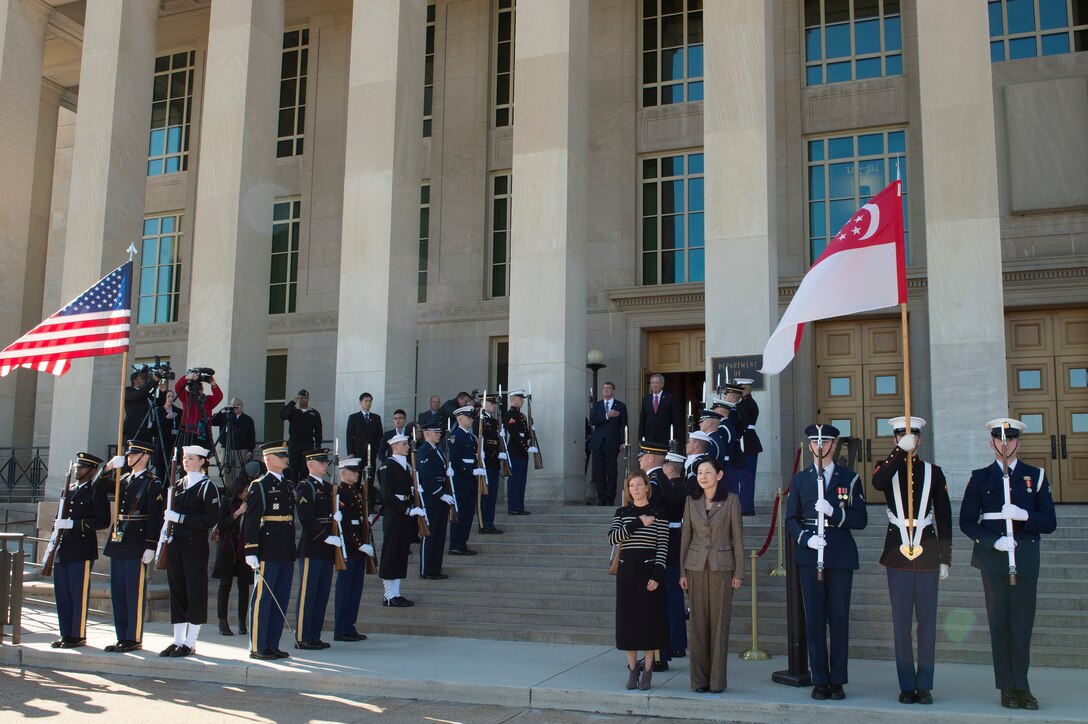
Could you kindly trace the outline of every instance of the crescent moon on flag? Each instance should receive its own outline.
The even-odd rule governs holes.
[[[862,206],[862,210],[868,210],[870,214],[870,223],[868,228],[865,232],[859,239],[859,241],[868,239],[875,233],[879,225],[880,212],[877,205],[869,203]]]

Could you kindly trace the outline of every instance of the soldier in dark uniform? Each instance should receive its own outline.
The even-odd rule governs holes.
[[[700,409],[699,414],[699,430],[709,437],[707,453],[719,461],[726,470],[729,466],[729,453],[733,444],[733,431],[725,416],[729,413],[716,405],[711,409]]]
[[[194,444],[183,448],[182,465],[187,475],[178,482],[171,506],[163,512],[164,520],[172,524],[170,542],[167,552],[167,573],[174,638],[174,642],[161,652],[159,656],[182,657],[194,654],[200,627],[207,621],[209,565],[209,531],[218,524],[220,491],[206,474],[210,450]]]
[[[297,648],[305,650],[318,650],[327,648],[331,645],[321,640],[320,636],[330,594],[335,553],[342,544],[342,538],[332,534],[332,521],[342,522],[342,512],[334,509],[331,486],[324,478],[330,463],[327,448],[308,450],[302,455],[309,474],[296,485],[297,513],[302,532],[298,546],[300,584],[299,591],[296,629],[298,638]]]
[[[906,416],[889,420],[897,444],[887,458],[875,467],[872,478],[874,488],[884,492],[889,522],[884,549],[879,562],[886,567],[892,614],[897,670],[900,687],[899,703],[931,704],[934,678],[938,581],[948,578],[951,562],[951,510],[945,477],[940,467],[913,457],[913,507],[908,506],[907,455],[916,449],[925,420],[912,416],[908,432]],[[918,665],[915,669],[912,631],[917,616]]]
[[[495,527],[494,522],[497,498],[501,481],[501,450],[499,438],[499,421],[496,415],[496,397],[490,394],[482,401],[483,407],[484,453],[484,465],[487,481],[487,493],[479,496],[480,507],[479,514],[479,534],[502,534],[502,530]]]
[[[509,407],[504,416],[504,427],[508,438],[507,449],[511,475],[507,480],[507,506],[509,515],[528,515],[531,513],[525,510],[524,500],[527,477],[530,440],[530,434],[527,418],[521,409],[525,399],[525,390],[515,389],[508,393]]]
[[[1027,675],[1030,659],[1030,644],[1035,614],[1040,561],[1040,535],[1052,533],[1056,528],[1056,518],[1050,485],[1043,470],[1018,460],[1019,438],[1025,425],[1016,419],[1000,418],[986,423],[991,432],[990,446],[997,459],[988,467],[972,471],[960,510],[960,529],[974,541],[972,565],[981,571],[989,624],[996,687],[1001,690],[1001,704],[1004,708],[1035,710],[1040,706],[1030,691]],[[1007,495],[1004,470],[1008,471]],[[1015,571],[1015,585],[1009,580]]]
[[[454,413],[458,426],[449,433],[449,456],[447,474],[452,473],[455,495],[459,512],[458,521],[450,523],[449,541],[450,545],[449,551],[451,555],[476,555],[475,551],[469,549],[467,545],[476,508],[477,475],[485,474],[484,470],[477,465],[477,437],[472,428],[473,414],[473,406],[467,405],[456,409]]]
[[[127,652],[141,649],[144,614],[146,566],[152,561],[163,521],[164,494],[162,485],[148,467],[155,451],[152,444],[131,439],[123,456],[116,456],[105,468],[105,472],[127,465],[129,472],[122,476],[117,520],[104,548],[104,554],[110,558],[110,584],[117,642],[104,648],[108,652]],[[116,488],[113,476],[104,474],[98,484],[107,496]]]
[[[661,659],[666,661],[686,656],[687,642],[687,630],[684,593],[680,586],[681,570],[680,560],[681,532],[686,502],[690,492],[684,471],[686,456],[676,453],[668,452],[662,469],[669,481],[662,509],[668,519],[669,531],[669,546],[665,572],[665,586],[670,645],[668,650],[662,652]]]
[[[739,421],[739,425],[735,431],[739,440],[734,454],[738,457],[738,473],[739,498],[743,515],[755,515],[754,490],[759,454],[764,450],[755,428],[760,409],[749,391],[754,380],[745,378],[737,378],[733,381],[742,388],[742,394],[736,405]]]
[[[303,457],[305,452],[319,447],[323,438],[321,414],[309,406],[309,392],[305,389],[301,389],[293,400],[288,401],[280,412],[280,419],[289,422],[287,447],[289,452],[289,478],[297,483],[306,478],[307,470]]]
[[[830,425],[810,425],[806,430],[810,451],[823,462],[824,481],[820,481],[815,464],[796,474],[791,480],[784,521],[787,533],[796,541],[795,555],[805,612],[809,662],[813,685],[812,699],[845,699],[843,686],[848,680],[849,612],[853,572],[859,567],[858,552],[850,530],[863,529],[868,523],[862,484],[854,471],[835,465],[832,460],[833,441],[840,435],[838,429]],[[824,536],[819,536],[819,520],[822,515],[824,522]],[[828,653],[827,628],[830,628],[830,659]],[[819,552],[822,548],[824,552],[822,567]]]
[[[288,465],[289,453],[284,442],[271,442],[263,444],[260,449],[267,472],[251,484],[247,493],[243,529],[247,564],[257,573],[251,601],[250,617],[250,658],[264,660],[288,658],[289,654],[278,648],[285,621],[286,605],[291,589],[296,551],[294,517],[295,500],[289,484],[284,475]]]
[[[338,571],[334,604],[334,641],[349,642],[366,640],[367,636],[359,632],[356,627],[368,559],[373,559],[376,553],[369,541],[365,493],[360,458],[348,458],[339,462],[339,484],[338,491],[341,535],[348,553],[345,570]]]
[[[62,500],[63,516],[55,521],[57,536],[53,571],[55,596],[61,638],[51,644],[52,648],[77,648],[86,644],[86,623],[89,594],[89,581],[92,562],[98,558],[97,531],[110,526],[110,513],[108,499],[102,490],[92,482],[96,472],[103,462],[99,457],[81,451],[77,456],[73,475],[77,482]]]
[[[640,468],[646,474],[651,486],[650,499],[650,505],[656,509],[662,509],[669,485],[668,479],[662,468],[665,456],[668,451],[667,444],[654,442],[643,441],[640,445],[638,460]]]
[[[406,577],[411,543],[417,539],[418,529],[415,517],[424,516],[426,511],[414,505],[412,472],[407,459],[408,437],[402,435],[389,438],[391,454],[379,469],[377,474],[385,504],[383,516],[383,541],[378,574],[384,585],[383,607],[407,607],[415,604],[400,595],[400,580]]]
[[[420,553],[420,579],[441,580],[448,578],[442,571],[442,566],[449,512],[456,499],[446,491],[446,472],[448,465],[439,446],[441,435],[441,422],[437,420],[422,425],[424,441],[416,450],[416,463],[421,492],[430,528],[430,535],[422,539]]]

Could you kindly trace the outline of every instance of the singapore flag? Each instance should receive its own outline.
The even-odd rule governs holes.
[[[897,179],[861,207],[841,229],[803,278],[792,300],[764,348],[762,374],[778,374],[789,364],[798,349],[805,323],[903,304],[907,302],[901,185]]]

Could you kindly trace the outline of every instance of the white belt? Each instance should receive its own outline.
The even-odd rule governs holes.
[[[888,520],[899,529],[902,546],[920,546],[923,528],[932,523],[931,515],[925,515],[929,503],[932,481],[932,467],[930,463],[923,463],[924,477],[918,513],[924,517],[920,520],[913,521],[913,538],[907,526],[911,519],[905,517],[905,511],[899,484],[898,471],[893,475],[892,484],[895,512],[888,510]]]
[[[356,519],[352,519],[354,520],[350,520],[350,522],[351,524],[356,526],[360,525],[360,520]]]
[[[671,529],[678,529],[682,527],[682,522],[669,522],[668,527]]]
[[[1005,516],[1000,512],[991,512],[989,513],[982,513],[980,520],[1006,520]]]
[[[904,528],[908,526],[923,527],[933,524],[932,518],[928,516],[922,519],[916,519],[912,520],[898,517],[890,510],[887,510],[888,519],[890,523],[898,527]]]

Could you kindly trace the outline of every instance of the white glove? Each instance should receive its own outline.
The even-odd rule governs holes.
[[[452,479],[454,476],[454,472],[452,467],[447,467],[446,472],[445,470],[446,474],[447,477]]]
[[[454,505],[455,501],[454,497],[448,494],[445,494],[441,496],[440,500],[448,505]]]
[[[259,569],[260,565],[258,558],[254,555],[249,555],[245,557],[245,563],[255,570]]]
[[[830,503],[825,499],[818,499],[815,505],[816,512],[824,515],[825,516],[831,516],[835,510]]]
[[[486,470],[483,468],[474,468],[472,472],[473,476],[486,476]]]
[[[112,469],[117,469],[123,467],[125,464],[125,457],[122,455],[115,455],[109,462],[109,467]]]
[[[336,547],[340,547],[342,543],[342,539],[338,536],[329,535],[331,536],[326,537],[324,541],[325,543]]]
[[[374,558],[374,551],[373,547],[369,544],[364,544],[359,547],[359,551],[370,557]]]
[[[939,566],[939,579],[944,580],[948,579],[950,575],[950,565],[942,563]]]
[[[1004,518],[1016,521],[1024,521],[1028,520],[1028,512],[1024,509],[1011,503],[1006,503],[1002,508],[1001,513]]]
[[[995,550],[1007,552],[1014,550],[1017,545],[1015,539],[1009,536],[1002,536],[996,540],[993,546]]]
[[[164,511],[164,519],[169,522],[180,523],[182,516],[174,510],[168,509]]]
[[[536,447],[529,447],[527,451],[528,453],[533,454],[538,453],[539,449]]]
[[[154,557],[154,550],[146,549],[143,554],[142,559],[141,558],[143,564],[150,564]]]
[[[74,520],[66,518],[57,520],[55,525],[58,530],[63,530],[72,529],[74,525]]]
[[[407,501],[408,497],[404,495],[399,494],[395,494],[395,496],[398,500],[403,501]]]
[[[504,452],[500,452],[498,455],[498,459],[503,460],[508,460],[508,455]]]
[[[812,535],[807,542],[808,547],[812,549],[817,550],[825,548],[827,544],[825,539],[817,535]]]
[[[338,523],[342,522],[342,513],[339,509],[333,513],[332,520]]]
[[[917,447],[917,437],[912,434],[904,434],[897,444],[898,447],[906,452],[911,452]]]
[[[421,517],[425,517],[425,512],[423,508],[417,507],[413,507],[408,510],[408,515],[412,516]]]

